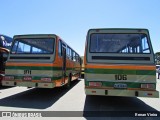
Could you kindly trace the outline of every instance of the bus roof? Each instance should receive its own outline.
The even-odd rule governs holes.
[[[149,30],[145,28],[92,28],[88,30],[88,33],[92,32],[97,33],[102,32],[106,32],[113,33],[111,32],[116,33],[114,32],[119,33],[147,33],[148,35],[149,31]]]
[[[23,35],[14,35],[13,39],[14,37],[14,39],[21,38],[35,38],[33,37],[37,38],[37,36],[40,37],[54,37],[58,35],[55,34],[27,34]]]

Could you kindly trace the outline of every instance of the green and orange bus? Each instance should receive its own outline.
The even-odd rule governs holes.
[[[54,34],[31,34],[29,35],[18,35],[14,36],[14,40],[12,46],[6,65],[5,72],[5,78],[2,82],[2,85],[7,86],[23,86],[28,87],[47,88],[51,88],[65,86],[70,87],[71,81],[75,80],[80,76],[81,70],[81,59],[78,53],[76,52],[68,45],[58,36]]]
[[[159,93],[156,89],[156,69],[154,55],[148,29],[114,28],[103,28],[101,29],[90,29],[87,34],[85,52],[84,58],[85,72],[85,91],[86,95],[93,95],[116,96],[140,97],[152,97],[159,98]]]

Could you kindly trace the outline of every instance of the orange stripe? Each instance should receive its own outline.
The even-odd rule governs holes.
[[[156,67],[154,66],[147,66],[133,65],[109,65],[103,64],[99,65],[95,64],[89,64],[85,65],[85,68],[92,68],[107,69],[120,69],[135,70],[156,70]]]

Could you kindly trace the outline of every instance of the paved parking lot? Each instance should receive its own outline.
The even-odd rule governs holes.
[[[71,89],[58,88],[52,89],[38,89],[34,88],[28,89],[25,87],[2,87],[0,90],[0,111],[61,111],[59,113],[58,118],[53,117],[56,119],[65,119],[63,118],[65,117],[59,118],[59,116],[66,114],[63,111],[73,111],[73,114],[79,115],[78,119],[91,119],[91,117],[85,117],[84,113],[86,113],[83,111],[120,111],[124,112],[131,111],[152,111],[156,113],[156,112],[160,111],[160,98],[137,98],[127,97],[99,96],[86,96],[84,92],[84,79],[79,79],[81,80],[73,81]],[[159,90],[160,92],[160,80],[157,79],[157,90]],[[66,119],[73,119],[75,118],[71,117],[72,113],[68,113],[70,117],[65,118]],[[115,117],[108,117],[111,119],[115,119]],[[98,118],[101,119],[105,119],[102,117]],[[48,117],[49,120],[52,117]],[[158,119],[156,118],[151,118],[154,119]],[[52,113],[55,114],[55,112]],[[92,115],[94,114],[93,112]]]

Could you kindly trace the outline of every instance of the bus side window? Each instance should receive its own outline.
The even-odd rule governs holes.
[[[12,52],[14,55],[17,51],[18,47],[18,42],[17,40],[12,48]]]
[[[58,55],[61,56],[62,56],[62,45],[61,40],[59,40],[58,49]]]
[[[66,52],[67,54],[66,53],[68,60],[69,58],[69,47],[67,45],[67,49]]]
[[[69,51],[70,59],[71,61],[72,59],[72,52],[71,47]]]
[[[145,38],[142,38],[142,45],[143,53],[150,53],[149,47],[147,39],[147,37],[143,37]]]
[[[76,61],[76,58],[74,50],[73,53],[73,61]]]
[[[73,60],[73,50],[71,48],[71,60]]]
[[[68,59],[72,60],[71,48],[67,46],[67,55]]]
[[[61,45],[61,54],[63,57],[64,51],[65,49],[65,54],[67,54],[66,46],[63,42]]]
[[[72,49],[70,47],[70,60],[72,60]]]
[[[76,52],[76,61],[79,62],[78,58],[78,54]]]

